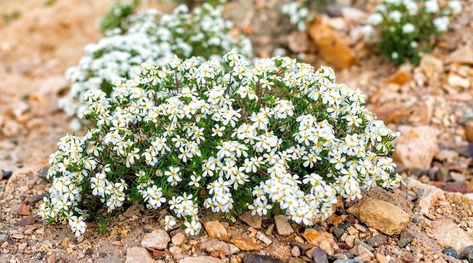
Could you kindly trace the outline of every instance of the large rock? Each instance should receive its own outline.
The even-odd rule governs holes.
[[[473,47],[470,45],[466,45],[464,46],[459,48],[450,54],[446,59],[446,63],[453,63],[468,64],[473,65]]]
[[[437,144],[436,133],[433,128],[426,126],[421,126],[412,128],[402,135],[396,144],[395,152],[393,157],[398,162],[410,169],[416,168],[425,170],[429,169],[432,161],[434,157],[439,151]]]
[[[278,215],[274,217],[276,227],[278,234],[283,236],[287,236],[293,233],[294,232],[293,229],[289,223],[287,217],[284,215]]]
[[[465,248],[469,246],[473,245],[473,238],[456,224],[451,221],[439,221],[434,223],[434,227],[432,230],[434,237],[443,248],[453,248],[457,251],[461,251]]]
[[[132,247],[127,249],[126,258],[126,259],[125,263],[153,263],[155,262],[145,248],[139,247]]]
[[[218,221],[209,221],[204,223],[204,227],[206,230],[209,236],[209,237],[221,240],[227,241],[228,239],[228,234],[225,227]]]
[[[398,234],[402,232],[405,228],[409,222],[409,215],[397,206],[392,204],[385,201],[380,200],[371,198],[363,198],[360,202],[353,206],[348,209],[348,212],[354,215],[367,225],[389,235]]]
[[[434,186],[424,184],[412,178],[406,178],[406,184],[407,188],[413,191],[417,194],[416,209],[423,215],[427,215],[432,205],[435,201],[444,197],[444,192],[440,189]]]
[[[213,257],[207,256],[198,256],[196,257],[186,257],[179,263],[224,263],[221,260]]]
[[[309,25],[308,32],[318,50],[324,59],[332,66],[340,69],[347,68],[355,64],[357,60],[353,52],[347,45],[337,34],[333,29],[328,26],[324,24],[319,20],[318,20]]]
[[[167,232],[161,229],[158,229],[146,235],[145,236],[140,244],[144,247],[151,250],[160,250],[165,249],[170,241],[170,238]]]

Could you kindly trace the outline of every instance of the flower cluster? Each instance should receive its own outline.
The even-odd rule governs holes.
[[[289,17],[291,23],[296,26],[299,31],[306,31],[307,23],[311,21],[318,14],[316,13],[324,12],[327,6],[328,5],[335,2],[334,0],[298,0],[282,5],[281,12]]]
[[[187,234],[194,235],[200,231],[199,208],[207,208],[214,212],[236,214],[246,209],[263,216],[275,208],[285,211],[294,222],[310,225],[331,215],[333,206],[339,196],[351,200],[361,197],[362,192],[374,186],[391,187],[401,182],[391,158],[393,139],[397,136],[364,107],[364,95],[359,91],[337,83],[332,69],[325,67],[316,70],[309,64],[297,63],[294,59],[278,57],[258,60],[252,65],[241,55],[234,51],[224,55],[223,60],[202,62],[195,58],[183,60],[176,58],[163,68],[144,63],[140,74],[133,79],[116,83],[110,97],[100,89],[90,89],[84,98],[88,105],[84,115],[96,124],[83,137],[67,136],[60,140],[58,150],[51,155],[48,176],[53,182],[41,210],[42,217],[51,222],[68,222],[77,236],[83,233],[87,210],[103,206],[110,212],[130,202],[143,202],[151,210],[167,205],[174,216],[165,218],[166,229],[174,227],[178,221],[184,222]]]
[[[456,0],[448,0],[444,2],[437,0],[383,0],[381,4],[376,7],[375,11],[368,19],[368,24],[365,28],[365,32],[369,38],[377,42],[377,48],[379,52],[386,56],[396,63],[401,64],[408,61],[414,64],[418,64],[423,54],[431,50],[433,43],[434,37],[443,32],[447,31],[451,16],[460,12],[462,8],[461,3]]]
[[[85,108],[84,95],[89,89],[101,89],[110,95],[113,80],[120,78],[133,78],[139,71],[140,65],[146,62],[163,65],[170,61],[176,55],[181,58],[187,58],[195,56],[205,59],[220,57],[231,50],[236,48],[246,56],[251,56],[251,43],[246,37],[236,38],[230,32],[232,26],[231,22],[222,18],[222,7],[214,7],[205,3],[202,7],[195,8],[190,12],[185,5],[180,5],[170,14],[161,14],[156,10],[146,10],[126,17],[125,21],[120,23],[121,27],[117,27],[107,32],[107,36],[96,43],[85,46],[85,55],[78,65],[67,70],[66,76],[72,83],[70,92],[60,100],[60,106],[70,115],[80,115]]]

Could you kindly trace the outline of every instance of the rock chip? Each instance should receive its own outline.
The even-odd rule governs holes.
[[[266,244],[269,245],[273,242],[272,241],[268,236],[263,233],[259,231],[256,234],[256,238]]]
[[[150,250],[160,250],[165,249],[170,241],[170,238],[167,232],[161,229],[157,229],[159,230],[154,230],[154,231],[145,235],[141,243],[142,246]]]
[[[322,249],[318,248],[314,248],[313,251],[313,262],[316,263],[329,263],[326,251]]]
[[[473,238],[456,224],[451,221],[436,221],[432,230],[434,237],[443,248],[453,248],[458,251],[462,251],[466,247],[473,245]]]
[[[153,263],[155,262],[146,249],[141,247],[132,247],[127,249],[126,258],[126,259],[125,263]]]
[[[412,77],[410,73],[406,71],[402,70],[398,70],[398,71],[389,77],[385,82],[388,83],[392,83],[400,85],[403,85],[410,82],[412,79]]]
[[[243,262],[246,263],[282,263],[282,261],[275,259],[269,256],[260,255],[256,254],[246,254],[243,259]]]
[[[341,38],[337,34],[334,30],[325,24],[320,21],[322,20],[317,20],[309,25],[308,32],[318,50],[324,59],[331,65],[336,68],[342,69],[350,67],[356,63],[357,59],[354,53]]]
[[[436,133],[434,129],[428,126],[418,126],[410,129],[400,137],[396,144],[396,149],[393,158],[405,166],[404,167],[411,169],[417,168],[426,170],[430,168],[432,160],[439,150],[437,143]]]
[[[462,250],[460,255],[462,259],[464,259],[468,261],[469,263],[473,263],[473,246],[470,246],[466,247]]]
[[[449,85],[453,87],[463,88],[464,89],[468,89],[470,86],[470,80],[466,78],[464,78],[458,75],[451,73],[449,75],[447,80]]]
[[[235,236],[237,237],[233,237],[230,241],[232,243],[240,249],[244,251],[252,251],[259,250],[261,249],[260,245],[249,239],[241,236]]]
[[[468,64],[473,65],[473,47],[470,45],[466,45],[464,46],[459,48],[453,52],[445,59],[446,63],[453,63]]]
[[[436,76],[439,76],[443,71],[443,61],[434,56],[429,54],[428,54],[424,56],[423,56],[420,63],[420,67],[428,78],[432,78]]]
[[[219,240],[211,239],[212,240],[205,241],[200,243],[200,248],[208,252],[209,253],[216,252],[220,254],[226,255],[230,255],[231,254],[229,245],[228,244],[224,242]]]
[[[311,244],[317,246],[322,249],[326,251],[328,255],[333,255],[335,249],[339,249],[335,242],[334,238],[330,233],[323,231],[318,231],[314,229],[309,229],[309,228],[304,231],[303,235],[306,240]]]
[[[194,257],[186,257],[179,262],[181,263],[224,263],[221,260],[213,257],[207,256],[198,256]]]
[[[407,230],[402,231],[400,235],[400,237],[397,243],[399,247],[403,248],[404,247],[411,242],[415,238],[413,234],[409,229],[405,229]]]
[[[283,236],[287,236],[293,233],[294,231],[290,224],[289,223],[287,217],[284,215],[278,215],[274,217],[276,227],[278,234]]]
[[[173,245],[179,246],[185,242],[186,238],[185,234],[181,232],[176,233],[174,236],[173,236],[171,240]]]
[[[270,247],[268,251],[269,255],[284,262],[287,262],[291,256],[291,248],[288,246],[279,245],[275,245],[275,246]]]
[[[209,236],[209,237],[214,238],[225,241],[229,240],[228,239],[228,234],[226,228],[218,221],[209,221],[204,223],[205,230],[206,230]]]
[[[370,198],[363,198],[360,202],[353,206],[348,209],[348,212],[354,215],[367,225],[389,235],[398,234],[406,227],[409,222],[409,215],[396,205],[381,200]]]
[[[427,215],[434,202],[444,196],[444,192],[440,189],[434,186],[424,184],[412,178],[406,178],[406,184],[407,188],[416,192],[417,196],[417,205],[416,209],[423,215]]]
[[[305,32],[293,31],[288,36],[288,46],[291,51],[295,53],[302,53],[307,51],[309,47],[309,40],[307,35]]]
[[[473,143],[473,121],[468,121],[465,125],[464,129],[465,131],[465,137],[468,142]]]
[[[442,253],[448,256],[455,257],[453,258],[460,259],[460,256],[459,256],[457,251],[455,249],[451,248],[447,248],[442,250]]]
[[[387,240],[387,237],[385,235],[379,234],[374,236],[373,236],[367,239],[366,242],[369,245],[376,248],[382,245],[386,244]]]
[[[253,215],[249,212],[245,212],[239,217],[240,219],[241,220],[250,226],[256,229],[257,229],[261,228],[262,222],[262,218],[259,216]]]

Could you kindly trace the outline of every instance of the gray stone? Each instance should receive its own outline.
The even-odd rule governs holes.
[[[399,247],[403,248],[404,247],[408,244],[414,239],[414,235],[408,230],[403,230],[405,231],[401,232],[399,240],[397,243]]]
[[[366,240],[366,243],[371,246],[375,248],[385,244],[387,241],[387,237],[384,235],[380,234],[371,237]]]
[[[278,215],[274,217],[275,221],[276,228],[279,235],[286,236],[287,236],[293,233],[294,232],[293,229],[289,223],[287,217],[284,215]]]
[[[328,260],[326,251],[322,249],[318,248],[314,248],[313,251],[313,257],[314,263],[328,263]]]
[[[461,252],[460,257],[461,255],[461,258],[466,260],[470,263],[473,263],[473,245],[471,246],[465,247]]]
[[[155,262],[149,254],[145,248],[139,247],[132,247],[127,249],[126,259],[125,263],[153,263]]]
[[[244,256],[243,261],[245,263],[283,263],[280,260],[267,256],[255,254],[248,254]]]

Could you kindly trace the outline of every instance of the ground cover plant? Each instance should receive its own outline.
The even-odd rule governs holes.
[[[325,12],[327,7],[331,4],[335,4],[335,0],[300,0],[298,1],[293,1],[284,5],[281,10],[283,14],[289,17],[291,23],[295,25],[299,31],[306,31],[306,27],[308,23],[314,19],[319,14]]]
[[[70,92],[60,101],[60,105],[68,115],[80,115],[85,107],[83,94],[90,89],[98,89],[103,90],[110,96],[113,80],[121,78],[132,78],[137,74],[142,63],[148,62],[160,65],[164,65],[175,56],[182,58],[197,57],[202,59],[217,58],[221,57],[232,49],[236,49],[246,56],[251,56],[251,44],[248,39],[242,36],[231,35],[232,23],[222,18],[222,7],[216,7],[206,4],[189,11],[186,5],[180,5],[170,14],[163,14],[156,10],[146,10],[131,14],[135,4],[124,4],[113,7],[102,23],[102,27],[106,32],[106,37],[94,44],[86,45],[83,56],[78,65],[67,70],[66,76],[72,83]]]
[[[418,64],[423,55],[431,50],[435,42],[436,36],[447,30],[452,16],[460,12],[462,8],[460,2],[455,0],[440,1],[436,0],[422,0],[418,1],[410,0],[383,0],[381,4],[376,7],[375,13],[370,16],[368,20],[369,25],[366,28],[366,33],[376,44],[377,50],[397,64],[401,64],[407,62]]]
[[[236,215],[247,209],[261,216],[275,211],[283,211],[295,222],[310,225],[331,215],[338,196],[351,200],[361,197],[364,191],[374,186],[391,187],[401,182],[391,158],[392,141],[396,135],[364,107],[364,95],[358,90],[336,83],[333,70],[324,66],[316,71],[311,65],[298,63],[294,59],[277,57],[259,60],[253,65],[237,52],[232,51],[224,56],[222,61],[215,60],[203,62],[195,58],[184,60],[176,58],[163,68],[145,63],[136,78],[116,83],[110,97],[102,89],[90,89],[85,94],[86,108],[83,115],[93,123],[83,137],[68,135],[60,140],[57,151],[51,155],[48,177],[52,182],[49,194],[41,205],[41,216],[49,222],[68,223],[76,235],[84,234],[87,220],[93,213],[112,214],[133,203],[144,203],[150,209],[168,207],[172,215],[166,217],[166,227],[170,228],[183,223],[187,234],[194,235],[200,232],[199,210],[204,209]]]

